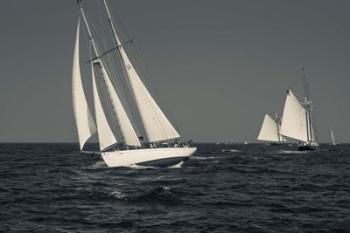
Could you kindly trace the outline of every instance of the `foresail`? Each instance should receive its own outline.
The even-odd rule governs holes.
[[[136,146],[141,146],[141,144],[135,131],[123,106],[117,94],[115,89],[105,68],[101,62],[101,67],[102,76],[103,78],[108,92],[109,98],[113,107],[114,115],[116,119],[119,132],[119,137],[121,137],[122,138],[117,138],[119,142],[122,142],[127,145]]]
[[[94,122],[90,111],[88,105],[84,91],[81,77],[80,64],[80,19],[77,26],[75,46],[73,58],[72,79],[72,88],[73,102],[73,106],[75,121],[77,128],[79,139],[80,148],[82,151],[86,142],[96,131],[96,127]]]
[[[109,124],[106,116],[103,109],[100,96],[99,94],[95,76],[94,69],[93,67],[92,71],[93,91],[95,110],[95,114],[97,126],[100,150],[102,151],[107,148],[116,143],[117,143],[117,141]]]
[[[257,139],[263,141],[267,141],[276,142],[280,141],[279,137],[278,128],[276,121],[273,119],[267,114],[266,114],[259,134]]]
[[[169,121],[151,95],[143,83],[137,72],[132,64],[129,59],[124,49],[121,46],[120,51],[126,71],[136,103],[137,107],[139,111],[146,134],[148,142],[154,142],[173,139],[181,137],[180,135]]]
[[[308,142],[307,129],[307,117],[305,108],[302,106],[291,90],[288,90],[282,118],[280,133],[284,136],[304,142]]]

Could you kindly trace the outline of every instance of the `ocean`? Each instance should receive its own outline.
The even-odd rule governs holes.
[[[150,167],[132,168],[107,168],[99,157],[79,153],[78,144],[0,144],[0,232],[156,232],[279,232],[341,232],[350,233],[350,145],[321,145],[321,150],[314,152],[297,152],[294,147],[251,144],[197,144],[198,152],[181,166],[173,168],[154,168]]]

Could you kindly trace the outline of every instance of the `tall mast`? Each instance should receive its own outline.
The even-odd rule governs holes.
[[[304,67],[302,69],[302,75],[304,84],[305,92],[305,97],[304,101],[306,109],[306,118],[307,135],[308,143],[315,141],[313,140],[314,134],[313,136],[312,118],[311,114],[312,106],[311,107],[312,102],[310,101],[309,92],[309,84],[307,80]]]
[[[86,27],[88,33],[89,39],[91,42],[93,50],[94,56],[97,57],[98,55],[97,47],[93,38],[92,33],[90,29],[90,27],[87,21],[87,19],[85,15],[84,11],[82,7],[82,3],[81,5],[82,0],[78,0],[77,2],[78,6],[80,12]]]
[[[277,129],[278,141],[281,142],[280,128],[279,125],[280,124],[278,115],[275,111],[274,115],[277,127],[275,128]]]
[[[114,38],[117,45],[118,46],[122,45],[121,44],[121,42],[117,35],[116,30],[112,22],[112,19],[110,11],[107,4],[106,0],[103,0],[104,6],[105,6],[108,18],[108,22],[112,31],[113,35]],[[119,49],[118,50],[119,52]]]

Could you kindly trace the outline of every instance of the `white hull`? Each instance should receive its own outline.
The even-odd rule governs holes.
[[[193,147],[189,147],[187,148],[152,148],[132,150],[117,151],[107,152],[102,152],[101,155],[104,161],[108,167],[126,167],[134,165],[147,165],[166,166],[170,166],[180,162],[187,159],[196,152],[197,148]]]

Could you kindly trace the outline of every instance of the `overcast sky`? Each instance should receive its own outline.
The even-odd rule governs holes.
[[[337,141],[350,142],[349,106],[350,68],[350,2],[346,0],[291,0],[197,0],[193,1],[183,0],[113,0],[113,8],[127,26],[128,33],[134,38],[143,58],[141,62],[150,75],[146,80],[160,105],[175,123],[182,135],[198,142],[234,141],[255,141],[265,112],[281,112],[287,87],[294,89],[299,95],[303,95],[301,67],[304,66],[311,86],[311,95],[315,103],[315,126],[320,141],[329,141],[329,130],[333,127]],[[40,0],[30,1],[21,0],[17,1],[3,1],[0,10],[0,55],[0,142],[77,142],[77,137],[73,119],[71,89],[71,67],[75,30],[78,14],[75,0]],[[84,0],[87,5],[96,0]]]

